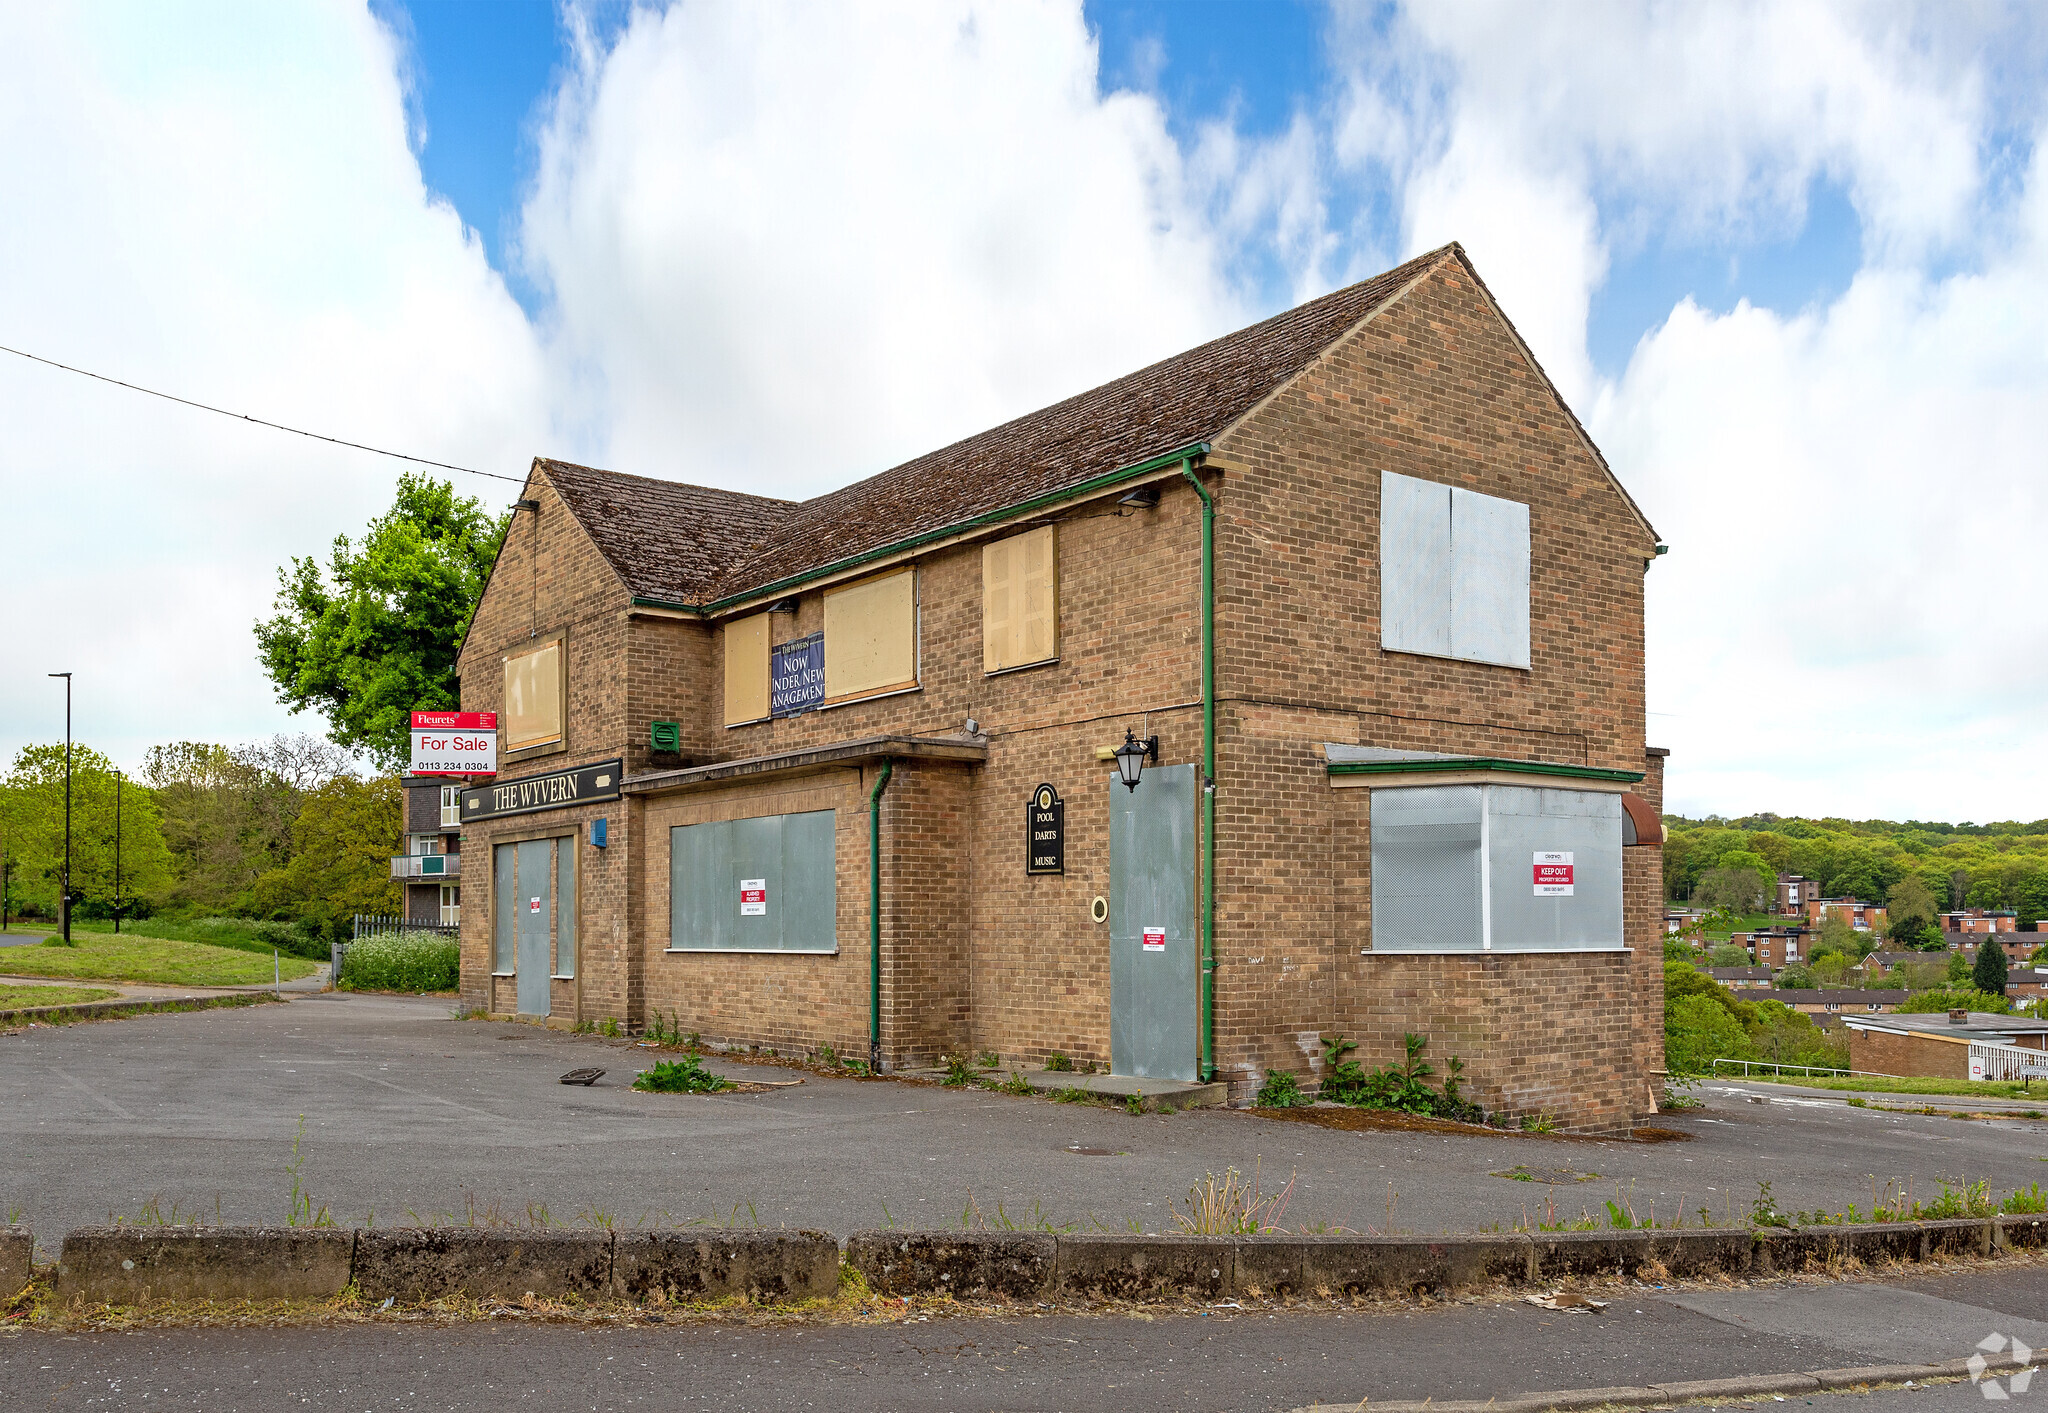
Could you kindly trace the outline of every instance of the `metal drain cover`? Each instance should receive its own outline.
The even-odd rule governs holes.
[[[566,1085],[581,1085],[589,1088],[606,1072],[604,1068],[587,1067],[573,1070],[563,1075],[560,1082]]]

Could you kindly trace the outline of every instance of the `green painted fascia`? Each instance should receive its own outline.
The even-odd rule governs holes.
[[[1189,458],[1207,454],[1211,444],[1198,441],[1187,446],[1036,497],[907,538],[705,604],[697,604],[636,596],[630,601],[634,607],[654,607],[708,614],[758,598],[764,598],[883,558],[1001,522],[1007,519],[1108,488],[1134,477],[1173,466]]]
[[[1408,760],[1331,762],[1326,765],[1330,776],[1345,775],[1473,772],[1481,771],[1594,780],[1618,783],[1638,783],[1645,777],[1643,773],[1590,767],[1488,758],[1472,758],[1459,760]]]

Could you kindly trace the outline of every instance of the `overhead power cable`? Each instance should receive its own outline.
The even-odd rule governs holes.
[[[247,414],[242,414],[124,381],[107,375],[71,366],[18,349],[0,345],[0,351],[55,368],[200,410],[316,440],[422,465],[496,479],[524,485],[524,478],[488,472],[393,451],[285,425]]]

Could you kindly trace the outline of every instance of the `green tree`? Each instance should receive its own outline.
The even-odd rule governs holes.
[[[1743,947],[1729,943],[1725,943],[1714,947],[1709,951],[1707,959],[1710,966],[1718,968],[1746,967],[1751,965],[1753,960],[1749,952]]]
[[[1666,1004],[1666,1069],[1677,1076],[1705,1073],[1716,1058],[1750,1058],[1751,1044],[1748,1033],[1729,1011],[1707,996],[1691,995]]]
[[[1971,982],[1972,968],[1969,959],[1960,948],[1950,953],[1946,974],[1946,979],[1951,986],[1967,986]]]
[[[509,515],[491,516],[479,500],[458,497],[448,483],[403,474],[392,510],[371,523],[358,546],[345,535],[336,537],[325,577],[313,558],[295,558],[281,571],[274,616],[255,625],[260,657],[280,701],[295,711],[317,708],[329,721],[329,738],[346,749],[366,751],[387,771],[401,768],[409,752],[409,712],[457,708],[456,655],[501,542]]]
[[[1716,910],[1727,909],[1738,914],[1758,913],[1772,895],[1775,885],[1756,870],[1745,867],[1713,867],[1702,873],[1693,890],[1692,900],[1696,905]]]
[[[122,776],[118,788],[119,809],[118,832],[116,817],[117,782],[113,763],[98,751],[74,741],[71,750],[72,798],[71,880],[81,914],[109,915],[116,896],[117,870],[121,899],[154,902],[170,880],[170,861],[153,792],[130,777]],[[28,905],[41,915],[55,916],[61,891],[65,853],[65,745],[59,743],[22,747],[0,792],[0,847],[12,860],[10,890],[14,906]]]
[[[1995,940],[1987,938],[1979,945],[1975,962],[1970,974],[1972,984],[1976,990],[1985,994],[2003,996],[2006,990],[2008,971],[2008,961],[2004,947]]]
[[[165,899],[168,906],[207,912],[247,911],[252,907],[250,892],[259,877],[290,862],[293,850],[292,828],[309,790],[350,771],[347,753],[313,736],[280,737],[236,748],[201,742],[177,742],[150,748],[144,772],[163,810],[165,837],[174,858],[174,879]]]
[[[1806,965],[1795,964],[1782,969],[1775,978],[1775,985],[1778,989],[1793,990],[1816,989],[1818,985],[1818,979],[1813,968]]]
[[[1959,986],[1943,987],[1914,993],[1898,1008],[1901,1013],[1942,1014],[1953,1009],[2009,1015],[2013,1007],[2005,996],[1977,992],[1966,982]]]
[[[1964,906],[1970,908],[1980,908],[1990,911],[2002,910],[2006,905],[2004,890],[1998,878],[1988,876],[1974,879],[1965,895]]]
[[[395,777],[381,776],[366,780],[340,775],[310,791],[292,827],[294,853],[289,863],[260,877],[251,892],[254,909],[263,916],[280,917],[313,913],[340,918],[355,913],[395,914],[403,908],[403,885],[390,878],[390,861],[402,835],[403,793]]]

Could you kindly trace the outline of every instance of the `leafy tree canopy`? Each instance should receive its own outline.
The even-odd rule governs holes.
[[[2008,962],[2003,945],[1988,939],[1979,945],[1974,965],[1971,971],[1971,983],[1977,991],[1988,994],[2003,996],[2006,990],[2008,971]]]
[[[170,876],[171,858],[162,830],[160,813],[153,791],[130,777],[120,779],[118,831],[116,815],[117,782],[112,762],[98,751],[74,741],[71,750],[72,795],[71,870],[73,896],[99,909],[115,900],[117,877],[123,900],[160,891]],[[8,856],[10,908],[18,912],[25,902],[45,917],[56,915],[65,858],[65,745],[60,743],[22,747],[0,790],[0,853]]]
[[[330,740],[349,750],[368,752],[387,771],[401,768],[409,752],[409,712],[457,708],[456,655],[502,540],[509,513],[493,517],[477,499],[458,497],[450,484],[409,474],[401,477],[392,510],[369,525],[359,544],[337,535],[325,575],[313,558],[294,558],[280,573],[274,616],[255,625],[260,658],[280,702],[297,711],[314,708],[327,718]]]

